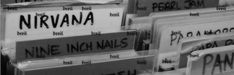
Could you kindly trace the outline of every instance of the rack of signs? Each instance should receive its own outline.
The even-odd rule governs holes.
[[[181,11],[177,11],[153,13],[149,16],[145,17],[137,17],[131,18],[131,25],[128,27],[131,29],[137,29],[146,30],[149,37],[150,38],[142,36],[141,41],[149,40],[150,49],[154,49],[158,50],[158,55],[156,56],[157,58],[155,62],[155,68],[160,72],[175,70],[181,68],[181,62],[183,66],[187,64],[183,64],[187,61],[180,61],[181,55],[181,48],[180,50],[181,45],[181,41],[185,39],[199,38],[203,38],[205,37],[207,38],[211,36],[218,36],[224,34],[228,34],[233,33],[233,24],[234,20],[233,7],[225,7],[221,6],[221,7],[212,8],[196,9]],[[188,56],[184,57],[185,58]]]
[[[158,33],[155,33],[153,43],[152,47],[158,49],[160,54],[158,59],[159,61],[159,70],[160,70],[164,71],[166,67],[166,70],[171,67],[167,64],[171,64],[172,67],[173,65],[175,70],[178,64],[179,57],[180,56],[176,54],[181,51],[177,51],[177,50],[179,46],[178,45],[182,39],[186,38],[197,37],[201,37],[206,36],[224,34],[233,32],[231,30],[233,27],[232,22],[233,22],[231,14],[228,16],[223,16],[217,11],[218,12],[217,15],[208,14],[213,16],[206,16],[199,13],[197,14],[201,17],[200,18],[196,16],[198,18],[193,18],[195,16],[190,16],[191,18],[182,17],[180,18],[178,17],[174,19],[180,19],[180,21],[176,20],[178,21],[173,20],[173,18],[169,18],[169,20],[165,19],[160,21],[160,19],[154,23],[154,32],[156,32]],[[224,32],[223,32],[219,30],[224,29],[227,28],[228,30]],[[219,17],[219,13],[220,15],[222,17]],[[167,21],[171,21],[171,23],[169,22]],[[164,66],[163,64],[165,64],[165,68]],[[233,13],[233,11],[230,12]],[[211,17],[214,16],[216,17]]]
[[[153,69],[155,56],[155,50],[139,51],[135,51],[134,47],[137,35],[137,30],[127,30],[123,29],[124,20],[124,16],[126,12],[126,5],[122,4],[122,2],[116,3],[112,3],[114,2],[104,4],[94,3],[83,4],[79,3],[72,3],[64,5],[50,6],[47,4],[33,3],[25,5],[19,4],[12,4],[4,7],[3,19],[4,29],[4,33],[3,41],[4,39],[3,49],[2,53],[10,60],[7,68],[12,67],[11,71],[9,75],[63,75],[67,74],[74,75],[78,74],[87,75],[113,75],[122,74],[133,75],[145,73],[153,73]]]
[[[3,15],[1,13],[1,34],[0,39],[2,43],[2,52],[4,56],[4,64],[7,64],[8,74],[6,75],[63,75],[67,74],[74,75],[80,74],[85,75],[130,75],[153,74],[153,72],[157,72],[156,74],[162,75],[166,74],[191,75],[201,74],[202,75],[231,75],[233,72],[233,61],[230,57],[233,50],[234,38],[233,40],[234,24],[234,7],[225,5],[231,5],[224,2],[229,0],[141,0],[130,0],[125,4],[126,0],[74,0],[69,0],[65,1],[61,0],[57,1],[51,0],[41,0],[38,2],[26,2],[22,0],[14,0],[17,4],[8,4],[4,5]],[[136,13],[134,14],[126,14],[128,13]],[[17,3],[20,1],[24,3]],[[173,10],[180,10],[178,11],[171,11]]]

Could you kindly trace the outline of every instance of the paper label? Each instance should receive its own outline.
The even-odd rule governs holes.
[[[207,36],[212,35],[216,35],[228,33],[234,32],[234,27],[233,25],[234,21],[229,20],[231,21],[217,22],[207,23],[203,24],[193,25],[187,25],[171,27],[164,30],[163,31],[160,40],[159,52],[159,56],[163,55],[163,53],[174,52],[180,52],[179,47],[180,43],[181,45],[181,40],[185,38],[191,38]],[[179,61],[178,59],[177,61]]]
[[[208,40],[201,42],[200,40],[200,44],[193,45],[193,47],[188,48],[190,49],[185,49],[188,51],[184,51],[182,50],[184,53],[181,54],[180,59],[180,67],[186,67],[187,65],[186,66],[187,62],[187,56],[191,55],[189,54],[195,51],[204,50],[212,48],[220,47],[225,46],[234,45],[234,36],[226,36],[228,37],[223,36],[225,37],[213,38],[206,38],[208,39],[212,39],[214,40],[209,40],[208,42]],[[191,41],[191,42],[184,43],[185,44],[192,43],[195,41]],[[182,45],[183,48],[183,43]],[[197,39],[196,41],[198,41]]]
[[[5,39],[6,37],[6,43],[13,43],[16,41],[22,41],[40,39],[64,37],[83,35],[90,35],[93,33],[104,33],[119,32],[121,29],[122,20],[124,8],[119,6],[113,5],[107,5],[107,8],[102,8],[102,5],[93,5],[89,6],[78,6],[74,7],[70,6],[60,7],[36,8],[34,9],[28,8],[22,9],[20,12],[20,8],[14,11],[10,11],[10,12],[6,14],[6,34]]]
[[[153,56],[149,56],[145,57],[135,58],[130,59],[120,60],[107,62],[101,63],[91,64],[81,65],[65,66],[46,68],[32,70],[22,71],[24,73],[19,75],[66,75],[64,74],[75,75],[79,74],[86,75],[137,75],[141,73],[146,72],[153,69],[152,65],[153,66],[151,61],[153,60]]]
[[[214,48],[217,52],[212,51],[214,52],[205,53],[204,55],[204,52],[201,56],[197,57],[192,57],[188,58],[191,60],[189,61],[190,67],[189,65],[187,72],[188,70],[188,75],[228,75],[230,74],[227,74],[231,72],[233,75],[234,69],[233,71],[234,62],[233,61],[234,57],[233,59],[234,54],[233,45],[231,48],[231,46],[229,47],[224,47],[216,48],[216,49]],[[208,49],[211,50],[212,50],[212,49]]]
[[[177,60],[179,60],[178,53],[174,53],[173,52],[169,53],[166,53],[162,55],[159,56],[158,61],[159,59],[158,64],[160,64],[158,70],[159,72],[168,71],[179,69],[178,68],[179,61]]]
[[[128,50],[130,50],[134,48],[135,39],[136,33],[135,31],[130,31],[128,32],[121,32],[104,34],[96,35],[78,36],[61,38],[49,39],[40,40],[28,41],[17,42],[16,49],[16,59],[17,61],[21,61],[27,59],[46,58],[51,57],[55,57],[69,55],[85,54],[90,53],[96,53],[113,51]]]
[[[218,6],[219,2],[219,0],[137,0],[136,7],[136,13],[141,16],[145,16],[150,14],[152,12],[166,11],[177,10],[190,9],[199,8],[214,7]]]
[[[181,40],[191,38],[207,36],[211,36],[217,35],[226,34],[234,32],[234,27],[233,25],[234,21],[230,20],[229,21],[225,21],[215,22],[201,24],[193,25],[186,25],[170,27],[164,30],[163,31],[161,36],[160,45],[160,52],[163,53],[174,51],[176,50],[174,49],[178,49],[179,44],[181,44]]]

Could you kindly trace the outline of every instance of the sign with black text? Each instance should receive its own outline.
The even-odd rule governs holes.
[[[223,46],[225,47],[220,47],[209,49],[206,50],[193,52],[191,56],[190,56],[188,61],[187,74],[185,75],[230,75],[234,73],[234,69],[233,68],[234,64],[233,60],[234,52],[234,46]]]
[[[190,41],[186,41],[182,43],[181,49],[182,51],[181,50],[180,61],[180,67],[183,68],[187,66],[187,56],[191,55],[189,54],[195,51],[204,50],[212,48],[220,47],[225,46],[234,45],[234,35],[232,34],[226,34],[228,35],[223,35],[211,37],[207,37],[205,40],[205,38],[203,39],[199,39],[199,38],[195,40],[191,41],[190,39]]]
[[[161,57],[158,64],[161,66],[163,66],[163,64],[167,65],[167,63],[163,63],[163,60],[160,60],[161,59],[167,59],[165,58],[162,57],[168,57],[169,56],[163,56],[171,52],[173,53],[177,52],[179,58],[179,54],[180,50],[178,50],[180,46],[179,45],[181,44],[181,40],[185,39],[185,38],[189,39],[187,38],[203,37],[207,36],[225,34],[232,33],[234,28],[233,24],[233,20],[229,18],[234,17],[232,16],[229,17],[225,17],[207,18],[203,20],[205,21],[199,21],[197,20],[202,20],[202,18],[192,21],[183,23],[174,24],[170,25],[168,23],[168,26],[162,27],[160,28],[165,28],[160,30],[162,31],[159,32],[156,30],[153,32],[161,34],[159,35],[161,36],[154,36],[156,37],[153,39],[159,40],[154,42],[159,43],[154,46],[158,46],[159,52],[159,57]],[[176,61],[180,61],[176,59],[169,59],[167,58],[168,60],[178,62]],[[215,20],[210,22],[208,20]],[[200,23],[195,23],[197,22],[199,22]],[[166,68],[171,68],[169,67],[168,67]],[[192,23],[193,21],[194,23]],[[156,22],[155,24],[157,24]],[[220,20],[221,19],[223,20]],[[166,54],[163,54],[164,53]]]
[[[19,61],[27,59],[46,58],[51,57],[55,57],[69,55],[83,54],[92,53],[108,52],[112,51],[129,50],[133,49],[135,41],[136,32],[134,31],[122,31],[124,32],[109,33],[105,34],[93,35],[80,36],[68,37],[61,38],[47,39],[39,40],[25,41],[17,42],[16,47],[16,53],[15,60]]]
[[[152,12],[169,11],[174,10],[193,9],[196,8],[201,8],[214,7],[218,6],[219,2],[219,0],[137,0],[135,10],[136,13],[141,16],[146,16],[148,15]]]
[[[51,38],[66,37],[75,36],[86,35],[90,35],[93,33],[102,33],[100,34],[118,32],[121,30],[122,18],[123,18],[124,6],[112,4],[110,5],[95,5],[73,6],[54,7],[42,8],[17,8],[14,10],[10,9],[8,10],[5,19],[6,17],[5,29],[6,27],[5,38],[6,47],[9,48],[15,48],[15,44],[13,44],[17,41],[24,41],[31,40],[44,39]]]

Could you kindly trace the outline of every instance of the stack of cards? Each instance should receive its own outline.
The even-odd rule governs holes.
[[[185,42],[185,47],[192,47],[197,44],[206,40],[214,39],[212,38],[216,37],[220,37],[219,42],[219,43],[224,42],[224,38],[226,43],[227,44],[220,44],[220,46],[225,45],[232,45],[232,41],[231,38],[233,38],[230,33],[233,33],[233,22],[234,20],[233,7],[216,7],[218,8],[197,9],[193,10],[177,11],[159,13],[155,13],[151,14],[151,16],[136,18],[132,18],[132,24],[129,29],[138,29],[147,31],[153,35],[152,41],[151,48],[159,50],[159,54],[157,61],[158,59],[157,65],[155,66],[158,70],[156,71],[165,71],[177,69],[179,67],[181,68],[186,66],[186,57],[188,56],[183,54],[183,50],[181,55],[181,45],[180,45],[184,39],[188,39],[191,43],[190,44],[186,43]],[[207,48],[214,46],[215,46],[215,44],[211,45],[212,44],[204,44],[209,46]],[[148,38],[144,37],[143,41]],[[153,32],[150,31],[153,27]],[[198,41],[197,39],[202,39]],[[227,38],[230,38],[230,39],[227,40]],[[207,41],[206,42],[203,43],[207,43]]]
[[[150,48],[148,49],[155,49],[159,50],[159,55],[157,60],[157,66],[155,66],[158,71],[164,71],[173,70],[179,67],[180,49],[179,51],[181,40],[189,38],[193,38],[206,36],[217,35],[223,34],[232,33],[233,25],[234,12],[233,7],[217,7],[215,8],[198,9],[190,10],[178,11],[164,12],[156,13],[152,13],[151,16],[143,17],[137,18],[139,17],[133,18],[131,20],[131,25],[128,27],[131,29],[135,29],[143,31],[147,31],[144,34],[148,35],[146,36],[142,36],[138,42],[148,40],[150,44]],[[140,45],[143,46],[144,43]]]
[[[196,13],[191,13],[186,16],[180,16],[161,19],[159,19],[156,21],[154,21],[154,30],[153,43],[152,48],[155,48],[159,50],[159,59],[158,57],[159,70],[163,70],[162,71],[170,69],[169,70],[177,69],[175,68],[178,67],[179,53],[177,52],[181,52],[178,50],[179,44],[180,44],[182,39],[187,38],[198,37],[223,34],[234,32],[232,31],[233,25],[233,19],[234,17],[232,13],[233,13],[233,11],[229,11],[223,12],[217,11],[217,13],[211,13],[207,14],[205,13],[203,14],[198,12]],[[164,63],[165,65],[165,66],[163,65]]]
[[[11,62],[11,66],[15,67],[14,75],[62,75],[67,74],[74,75],[78,74],[87,75],[100,75],[121,74],[125,75],[147,73],[152,73],[153,69],[154,57],[155,55],[149,53],[157,53],[148,51],[156,51],[152,50],[137,52],[134,49],[135,42],[137,34],[135,30],[122,30],[123,24],[124,16],[126,12],[126,7],[121,3],[116,4],[110,3],[106,4],[90,4],[74,5],[58,6],[42,7],[38,5],[34,5],[30,4],[26,6],[11,4],[11,6],[5,7],[4,14],[4,40],[3,53],[9,57]]]

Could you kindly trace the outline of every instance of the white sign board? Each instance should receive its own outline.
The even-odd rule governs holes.
[[[192,24],[177,26],[171,26],[167,28],[163,29],[163,30],[160,37],[159,48],[159,63],[157,64],[163,64],[163,60],[165,60],[166,58],[164,58],[169,56],[164,56],[166,54],[162,54],[164,53],[175,52],[179,53],[181,51],[177,50],[179,48],[179,44],[180,44],[182,39],[187,38],[192,38],[206,36],[213,35],[217,35],[221,34],[230,33],[234,31],[234,21],[232,20],[228,20],[224,21],[219,21],[207,23],[196,24]],[[171,61],[175,61],[174,63],[176,64],[177,59],[168,59],[168,57],[167,60]],[[172,55],[168,55],[170,56]]]
[[[193,52],[191,56],[190,56],[188,61],[187,74],[185,75],[230,75],[234,73],[234,69],[233,68],[234,64],[233,60],[234,52],[234,46],[223,46],[225,47],[221,47],[209,49],[202,51]]]
[[[124,6],[112,4],[113,5],[96,5],[74,6],[55,7],[41,8],[17,8],[9,10],[6,15],[6,22],[5,24],[6,28],[5,32],[6,30],[5,42],[7,46],[5,47],[9,48],[13,48],[15,47],[14,43],[18,41],[32,40],[41,39],[53,38],[62,37],[76,36],[83,35],[90,35],[93,33],[105,33],[118,32],[121,30],[121,26],[124,12]],[[14,44],[10,46],[12,47],[9,47],[9,44]]]
[[[136,0],[135,13],[139,15],[140,16],[146,16],[150,14],[152,12],[168,11],[177,10],[181,10],[190,9],[201,8],[214,7],[218,6],[219,2],[219,0]]]
[[[180,61],[180,68],[183,68],[187,66],[187,56],[191,55],[189,54],[195,51],[202,50],[207,50],[205,49],[220,47],[225,46],[234,45],[234,35],[232,34],[226,34],[228,35],[223,35],[211,37],[201,38],[203,39],[199,38],[195,39],[197,40],[192,40],[190,39],[189,41],[189,39],[185,41],[183,41],[180,49],[181,50]]]

